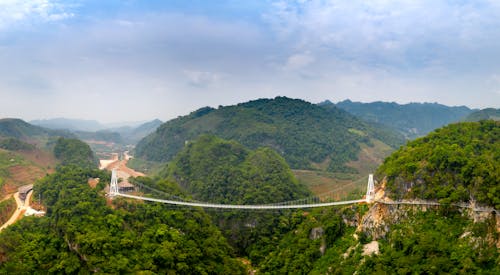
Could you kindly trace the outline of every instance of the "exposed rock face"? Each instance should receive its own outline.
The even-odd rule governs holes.
[[[321,244],[319,248],[321,255],[324,255],[326,251],[326,244],[324,236],[324,229],[321,227],[316,227],[312,229],[309,235],[309,239],[314,240],[320,239],[321,237]]]
[[[366,255],[379,254],[379,244],[377,241],[373,241],[369,243],[364,245],[363,247],[363,251],[362,255],[364,256]]]
[[[321,238],[324,234],[324,229],[321,227],[317,227],[312,229],[311,230],[309,237],[311,240],[315,240]]]
[[[400,215],[405,213],[397,213],[392,208],[395,206],[391,206],[377,203],[371,207],[369,211],[364,215],[359,224],[357,230],[371,236],[375,240],[385,237],[390,228],[390,224],[396,222],[400,219]]]
[[[357,232],[361,232],[369,236],[374,240],[384,238],[389,231],[391,224],[397,223],[402,219],[407,218],[409,213],[416,211],[426,211],[431,208],[432,209],[440,206],[424,205],[405,205],[389,204],[393,201],[385,195],[385,187],[386,179],[384,178],[380,187],[376,191],[374,198],[374,201],[390,203],[388,204],[380,203],[375,203],[361,219],[358,225]],[[500,214],[498,214],[494,211],[475,211],[472,209],[489,209],[488,207],[476,205],[473,200],[467,207],[459,208],[462,214],[467,216],[475,222],[473,223],[491,221],[492,230],[496,229],[496,233],[500,233]],[[500,239],[491,237],[491,239],[495,241],[498,248],[500,248]],[[409,203],[422,203],[422,200],[405,200]]]

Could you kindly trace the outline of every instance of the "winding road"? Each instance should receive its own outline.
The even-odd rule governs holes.
[[[30,209],[30,203],[31,197],[33,192],[31,190],[27,195],[25,202],[22,201],[19,197],[19,192],[17,192],[13,195],[15,199],[17,205],[17,209],[16,210],[8,221],[1,226],[0,227],[0,231],[1,231],[18,220],[22,218],[24,213]]]

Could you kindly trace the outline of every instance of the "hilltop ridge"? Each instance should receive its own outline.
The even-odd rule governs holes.
[[[351,160],[355,160],[362,144],[370,144],[374,138],[396,147],[403,143],[403,138],[396,133],[382,129],[372,127],[354,116],[338,108],[326,109],[311,103],[298,99],[292,99],[284,97],[277,97],[273,99],[260,99],[216,109],[208,107],[202,108],[184,116],[169,121],[163,124],[153,133],[141,140],[136,147],[136,156],[149,160],[160,161],[170,161],[176,153],[180,151],[186,142],[195,138],[204,133],[210,133],[225,139],[233,139],[252,149],[264,146],[272,148],[285,158],[292,168],[312,168],[314,163],[321,163],[330,171],[352,171],[344,165]]]

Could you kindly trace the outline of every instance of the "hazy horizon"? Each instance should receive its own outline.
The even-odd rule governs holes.
[[[138,120],[126,120],[108,121],[104,121],[97,119],[92,119],[81,117],[66,117],[62,116],[56,117],[52,117],[36,118],[26,119],[22,117],[0,117],[0,119],[5,118],[16,118],[21,119],[27,122],[39,120],[42,121],[47,120],[64,119],[75,120],[79,120],[93,122],[97,122],[105,126],[116,124],[130,125],[135,124],[140,124],[152,121],[158,119],[164,122],[178,117],[187,115],[192,112],[205,107],[217,108],[220,106],[230,106],[245,102],[237,102],[233,104],[213,106],[201,106],[198,108],[190,110],[186,113],[180,114],[170,118],[163,118],[155,117]],[[478,109],[480,108],[473,108],[469,106],[465,105],[448,105],[437,102],[408,102],[404,103],[385,101],[372,101],[368,102],[354,101],[350,99],[347,99],[336,101],[335,102],[327,99],[317,102],[312,102],[310,103],[317,104],[328,100],[335,104],[347,100],[351,100],[352,102],[371,103],[379,102],[390,103],[396,103],[401,105],[412,104],[414,103],[419,104],[439,104],[444,105],[450,107],[466,107],[472,110]],[[252,99],[249,101],[260,99],[264,98],[257,98],[256,99]],[[305,100],[301,98],[294,98],[297,99]],[[485,109],[484,107],[479,109]]]
[[[148,1],[10,0],[0,2],[0,117],[14,117],[26,120],[58,118],[87,119],[105,123],[127,121],[169,120],[205,106],[231,105],[256,99],[283,96],[302,99],[314,103],[326,100],[337,102],[346,99],[364,102],[382,101],[403,104],[414,102],[435,102],[450,106],[466,106],[472,109],[500,108],[500,3],[490,0],[468,1],[304,1],[247,1],[239,3],[228,1]]]

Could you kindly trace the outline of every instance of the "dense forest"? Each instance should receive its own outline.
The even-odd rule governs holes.
[[[353,102],[349,100],[345,100],[336,104],[326,101],[319,105],[326,107],[331,107],[335,106],[348,112],[369,122],[382,124],[394,128],[403,134],[409,139],[413,139],[424,135],[438,128],[453,122],[458,122],[474,111],[464,106],[456,107],[451,107],[435,103],[420,103],[398,104],[394,102],[375,102],[369,103]]]
[[[278,97],[274,99],[262,99],[216,109],[207,107],[198,110],[188,115],[166,122],[153,133],[142,140],[138,143],[135,151],[137,157],[158,161],[170,161],[182,148],[186,142],[195,139],[203,133],[209,133],[228,140],[235,140],[252,149],[263,146],[270,147],[283,156],[292,168],[311,168],[311,163],[329,163],[328,171],[349,171],[353,173],[352,168],[346,167],[345,163],[356,158],[360,150],[360,144],[366,143],[371,145],[371,139],[378,139],[394,147],[398,146],[403,143],[403,137],[385,129],[368,125],[346,112],[337,108],[324,108],[301,100]]]
[[[472,219],[469,212],[451,207],[428,208],[358,204],[350,206],[289,211],[224,211],[179,207],[116,198],[112,200],[105,199],[104,188],[110,178],[109,173],[86,168],[87,162],[79,162],[82,167],[61,165],[56,172],[35,183],[34,192],[42,198],[48,214],[41,218],[27,217],[0,233],[0,274],[39,273],[115,273],[248,274],[249,270],[255,270],[260,274],[457,274],[499,274],[500,258],[496,245],[500,242],[495,214]],[[262,203],[297,199],[311,194],[295,180],[284,158],[269,148],[249,149],[234,141],[227,141],[212,135],[202,135],[188,142],[156,178],[142,177],[132,180],[147,196],[166,195],[223,203]],[[390,156],[379,171],[378,176],[387,176],[387,190],[391,196],[398,194],[418,197],[425,193],[408,191],[405,181],[393,177],[395,172],[406,178],[431,172],[443,179],[453,177],[466,183],[475,181],[471,192],[478,200],[481,192],[491,192],[498,183],[490,181],[484,169],[497,174],[498,157],[498,122],[483,121],[476,123],[463,123],[447,126],[409,144]],[[384,212],[382,231],[376,234],[369,220],[372,212]],[[438,194],[445,184],[437,185],[431,182],[419,188]],[[472,160],[472,173],[457,164],[463,164],[464,156]],[[87,182],[89,178],[100,178],[100,183],[93,189]],[[462,190],[452,181],[445,181],[451,190]],[[76,150],[81,159],[88,155],[84,150]],[[451,149],[447,155],[442,155],[440,147]],[[423,155],[430,161],[421,161]],[[412,168],[414,163],[424,165]]]
[[[54,174],[47,177],[35,185],[35,193],[40,194],[47,209],[47,215],[42,218],[26,217],[0,234],[0,273],[15,274],[53,273],[77,274],[97,272],[102,273],[134,273],[142,271],[166,273],[199,274],[242,274],[244,270],[241,263],[230,256],[230,248],[218,230],[211,223],[209,217],[200,210],[182,211],[172,210],[162,205],[127,202],[122,200],[113,201],[113,208],[108,205],[102,191],[103,183],[93,190],[87,183],[88,179],[98,177],[103,182],[109,181],[109,174],[99,171],[80,168],[63,166]]]
[[[284,159],[275,152],[268,148],[259,148],[251,151],[235,141],[226,141],[211,135],[203,135],[189,143],[169,164],[167,169],[168,177],[179,184],[186,193],[192,195],[194,199],[204,201],[228,204],[261,204],[288,201],[306,197],[311,195],[305,186],[298,183]],[[272,239],[278,239],[281,233],[274,230],[282,220],[289,219],[290,211],[265,211],[261,212],[227,211],[221,213],[216,211],[211,213],[213,220],[241,256],[249,257],[252,261],[257,263],[267,255],[274,247],[276,243]]]
[[[500,122],[490,120],[486,121],[457,123],[439,129],[424,137],[411,142],[387,158],[377,172],[380,178],[387,177],[387,190],[393,198],[413,198],[436,199],[444,203],[473,200],[500,209],[500,190],[499,186],[500,172]]]
[[[89,145],[77,139],[69,139],[60,137],[56,142],[54,148],[54,154],[57,159],[59,159],[62,165],[74,165],[87,168],[96,168],[98,163],[97,159],[94,154]]]

